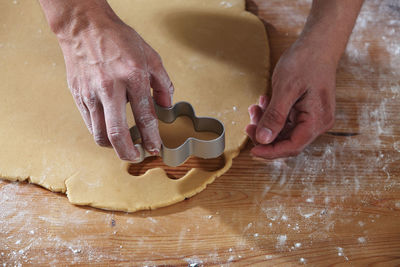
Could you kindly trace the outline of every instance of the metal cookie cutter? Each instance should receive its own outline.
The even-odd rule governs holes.
[[[196,117],[195,112],[191,104],[187,102],[178,102],[173,107],[167,108],[162,107],[154,103],[156,114],[160,120],[166,123],[171,123],[175,121],[177,117],[184,116],[188,116],[192,121],[196,132],[213,132],[219,135],[217,138],[210,140],[201,140],[190,136],[183,144],[176,148],[169,148],[162,144],[160,154],[165,164],[174,167],[182,165],[191,155],[206,159],[219,157],[224,152],[225,146],[225,129],[223,123],[214,118],[208,117]],[[153,156],[143,148],[141,144],[135,144],[135,147],[140,151],[140,158],[137,163],[142,162],[145,158]],[[130,129],[131,136],[134,142],[141,138],[138,128],[135,126]]]

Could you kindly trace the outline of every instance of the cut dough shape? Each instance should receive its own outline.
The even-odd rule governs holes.
[[[199,132],[195,131],[193,123],[191,118],[187,116],[181,116],[176,118],[176,120],[172,123],[165,123],[159,120],[159,129],[161,138],[164,146],[168,148],[176,148],[183,144],[187,139],[191,137],[196,138],[200,140],[211,140],[215,139],[219,137],[219,135],[213,132]],[[172,134],[177,133],[179,134]]]
[[[162,207],[181,201],[201,191],[217,177],[227,171],[247,139],[244,130],[249,121],[247,111],[248,106],[257,102],[258,96],[265,93],[269,68],[269,53],[266,35],[262,22],[255,16],[245,11],[245,0],[115,0],[110,2],[111,6],[123,20],[137,30],[148,43],[159,52],[176,88],[174,101],[188,101],[193,105],[198,116],[213,116],[225,123],[226,131],[225,167],[212,173],[194,168],[179,180],[170,180],[161,168],[152,169],[139,177],[134,177],[127,172],[129,164],[118,159],[113,150],[97,146],[88,132],[75,105],[67,87],[63,57],[55,37],[50,31],[37,1],[0,1],[0,148],[0,176],[5,179],[16,181],[28,180],[55,192],[66,192],[69,200],[74,204],[91,206],[109,210],[134,211]],[[179,134],[178,130],[170,134]]]

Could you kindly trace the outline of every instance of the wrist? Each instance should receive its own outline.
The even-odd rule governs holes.
[[[51,29],[56,35],[60,39],[70,38],[84,31],[106,24],[110,21],[116,21],[121,22],[121,21],[105,0],[86,0],[88,1],[74,0],[67,1],[59,0],[40,0]]]
[[[291,46],[285,54],[290,55],[298,61],[308,65],[316,67],[319,66],[324,66],[324,68],[328,68],[336,71],[341,56],[341,52],[335,47],[329,47],[324,38],[319,35],[308,35],[306,36],[302,35]]]
[[[325,60],[330,61],[337,65],[346,47],[347,43],[364,0],[360,0],[348,1],[344,0],[324,1],[314,0],[305,26],[299,38],[298,43],[304,43],[313,48],[318,55]]]
[[[345,22],[340,15],[333,11],[328,13],[320,14],[316,12],[311,12],[310,16],[308,17],[307,22],[299,38],[299,41],[313,48],[315,53],[319,54],[320,57],[337,65],[345,49],[351,31],[351,27],[349,27],[347,22]],[[343,30],[344,28],[348,28],[347,30]]]
[[[329,34],[323,31],[319,31],[318,29],[313,29],[306,32],[303,32],[293,45],[293,49],[306,50],[308,55],[311,59],[316,59],[322,63],[331,65],[336,67],[337,66],[346,46],[346,41],[341,42],[340,37],[333,34]]]

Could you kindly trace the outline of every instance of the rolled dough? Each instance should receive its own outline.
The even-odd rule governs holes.
[[[110,210],[133,211],[158,208],[181,201],[201,191],[216,178],[228,170],[247,139],[243,129],[248,122],[247,107],[257,101],[258,96],[266,91],[269,66],[269,52],[265,30],[260,20],[246,11],[244,0],[109,0],[111,6],[123,20],[137,30],[160,54],[176,88],[174,101],[186,100],[192,103],[198,116],[213,116],[223,121],[226,127],[225,167],[212,173],[194,168],[179,180],[169,179],[162,168],[151,169],[142,176],[135,177],[128,173],[129,164],[118,159],[113,150],[99,147],[94,143],[85,126],[67,88],[63,58],[56,39],[49,29],[37,1],[0,1],[0,12],[0,177],[14,181],[26,180],[56,192],[64,192],[73,204],[91,206]],[[180,135],[181,131],[172,130],[162,135]]]

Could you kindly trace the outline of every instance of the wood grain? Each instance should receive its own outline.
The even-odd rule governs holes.
[[[26,183],[18,184],[0,181],[0,262],[6,266],[27,265],[61,265],[186,266],[242,266],[289,266],[306,264],[312,266],[340,266],[344,265],[365,266],[400,266],[400,73],[399,48],[400,10],[398,2],[369,0],[364,7],[346,53],[341,60],[337,81],[337,109],[335,129],[319,138],[298,157],[271,161],[253,159],[249,153],[250,143],[234,162],[232,168],[200,194],[179,204],[157,210],[134,213],[110,212],[70,205],[66,197]],[[254,0],[247,2],[247,8],[263,20],[270,37],[272,65],[276,64],[281,54],[296,38],[302,27],[309,9],[309,1]],[[171,178],[178,179],[192,166],[212,169],[220,166],[222,160],[204,161],[192,159],[186,165],[176,169],[165,167]],[[131,167],[131,173],[139,173],[161,162],[149,160],[140,167]]]

